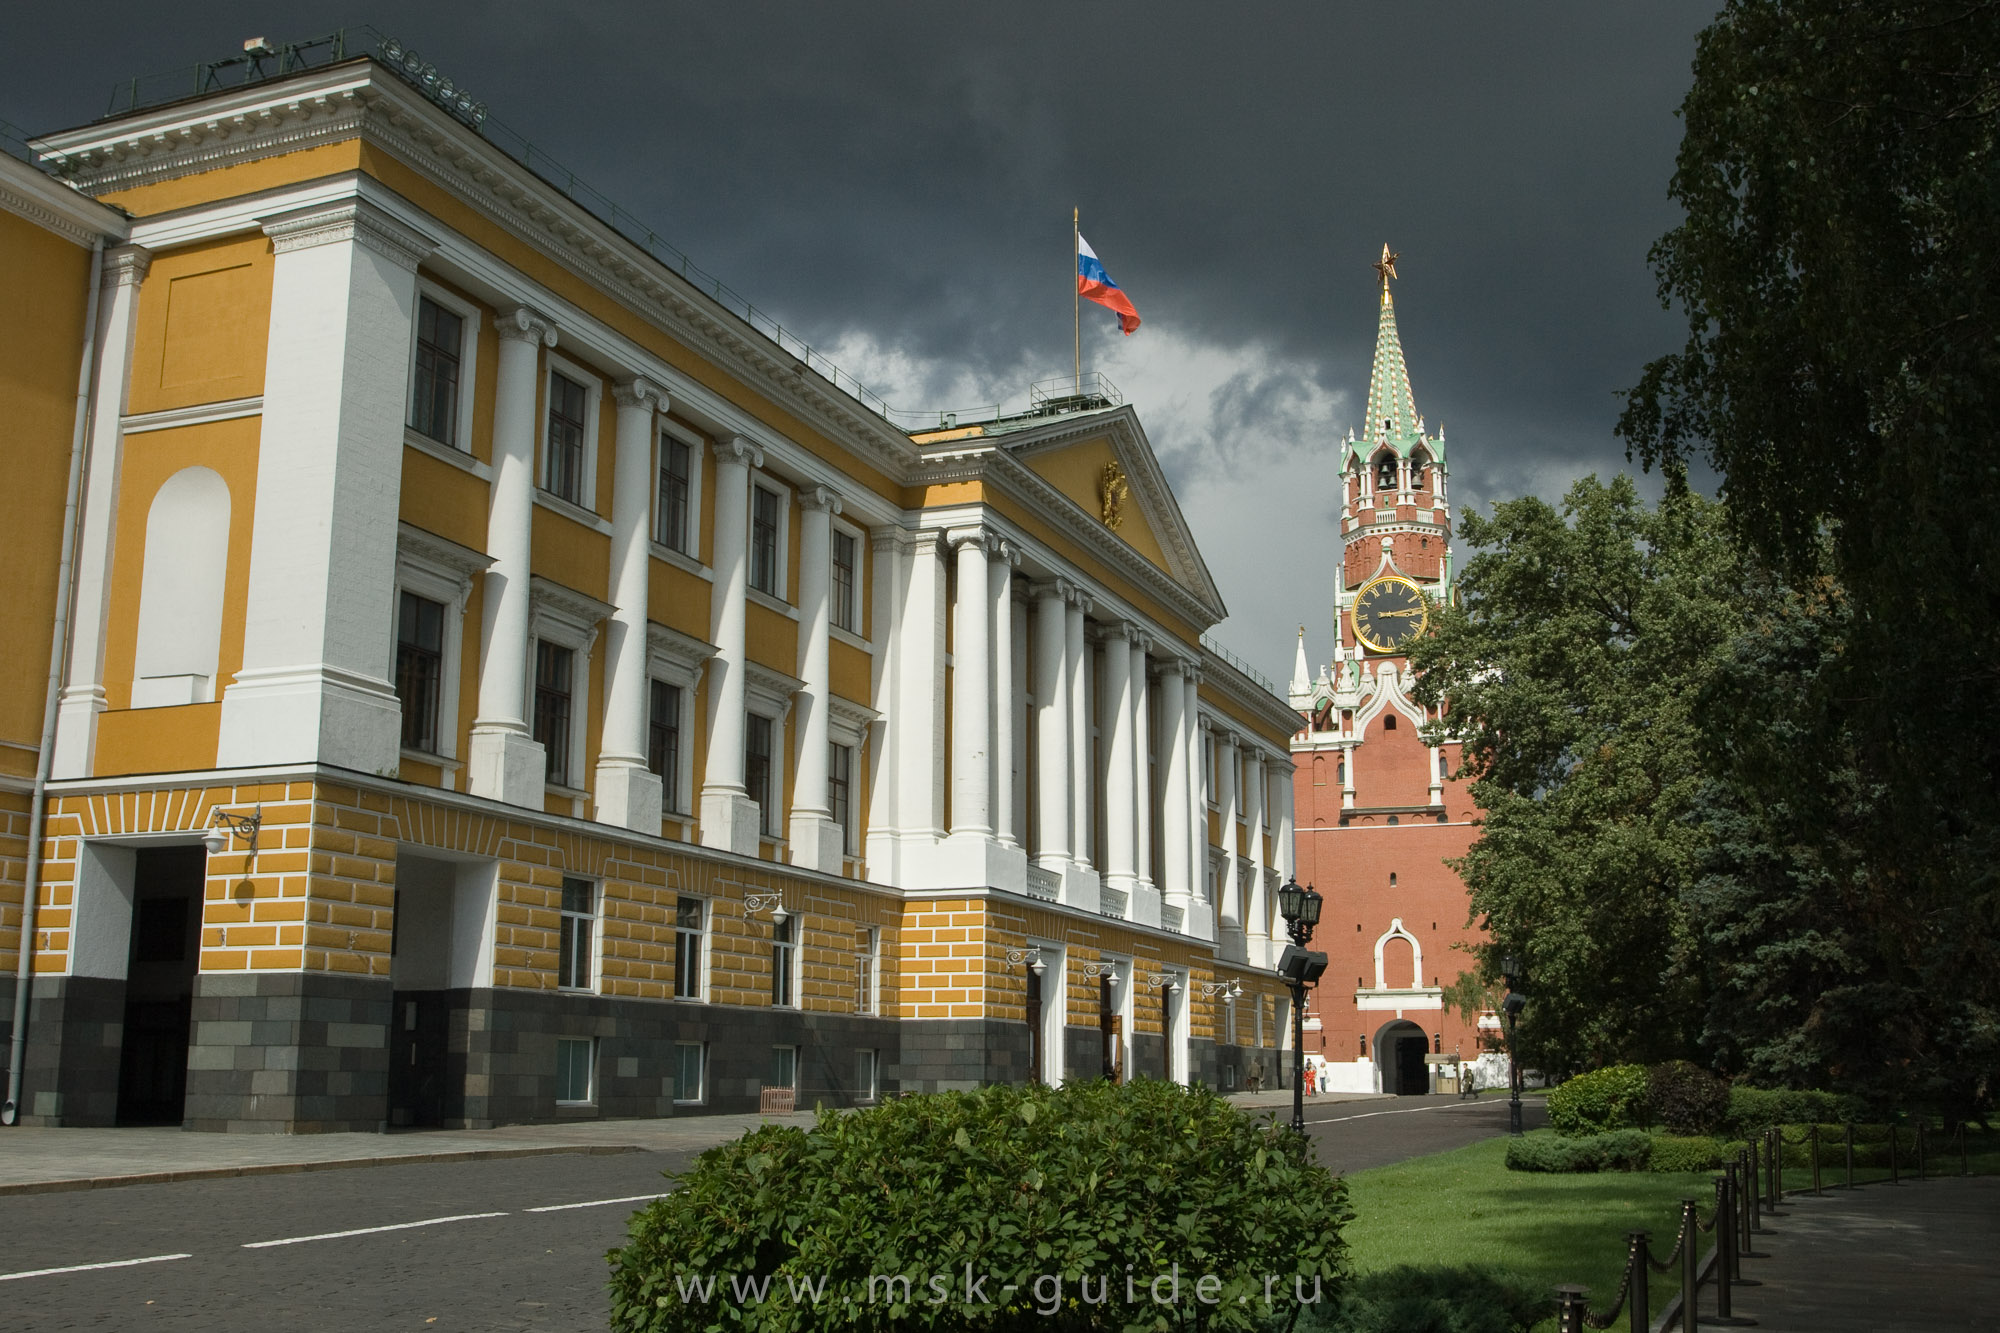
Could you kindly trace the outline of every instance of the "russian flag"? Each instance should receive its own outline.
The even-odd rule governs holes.
[[[1140,326],[1141,321],[1131,301],[1111,278],[1090,246],[1079,234],[1077,290],[1081,297],[1107,307],[1118,316],[1122,333],[1128,336]]]

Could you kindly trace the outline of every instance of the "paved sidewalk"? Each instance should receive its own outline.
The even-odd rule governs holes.
[[[193,1133],[174,1128],[0,1128],[0,1195],[100,1188],[169,1181],[364,1167],[388,1164],[574,1153],[695,1152],[733,1139],[763,1123],[813,1124],[812,1112],[784,1116],[749,1114],[704,1115],[652,1120],[609,1120],[511,1126],[482,1130],[442,1130],[294,1135]],[[1250,1110],[1289,1114],[1289,1091],[1231,1095],[1230,1100]],[[1307,1100],[1308,1119],[1316,1107],[1357,1098],[1332,1094]]]
[[[1853,1190],[1828,1190],[1824,1196],[1788,1195],[1777,1216],[1767,1215],[1754,1247],[1768,1258],[1744,1260],[1743,1275],[1761,1284],[1736,1289],[1734,1313],[1756,1320],[1761,1333],[1963,1333],[2000,1329],[2000,1177],[1937,1177],[1898,1185],[1872,1184]]]

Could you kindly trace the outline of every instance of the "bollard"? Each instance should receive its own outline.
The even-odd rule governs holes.
[[[1628,1277],[1629,1327],[1630,1333],[1650,1333],[1649,1266],[1648,1248],[1650,1236],[1645,1230],[1628,1232]]]
[[[1926,1179],[1926,1118],[1919,1118],[1916,1125],[1915,1138],[1917,1173],[1920,1182]]]
[[[1853,1147],[1854,1125],[1849,1121],[1844,1124],[1845,1132],[1845,1161],[1846,1179],[1845,1188],[1851,1191],[1854,1187],[1854,1170]]]
[[[1890,1184],[1895,1185],[1900,1185],[1900,1175],[1898,1157],[1898,1140],[1899,1136],[1897,1127],[1893,1122],[1888,1125],[1889,1132]]]
[[[1967,1126],[1965,1120],[1960,1120],[1957,1133],[1961,1159],[1961,1176],[1970,1176],[1967,1137]]]
[[[1699,1260],[1698,1256],[1699,1234],[1697,1220],[1697,1201],[1687,1198],[1683,1203],[1683,1215],[1680,1246],[1682,1261],[1682,1333],[1697,1333],[1698,1283]],[[1723,1247],[1718,1243],[1718,1254],[1723,1253]],[[1718,1224],[1724,1214],[1717,1212]]]
[[[1731,1186],[1737,1206],[1739,1229],[1739,1254],[1750,1255],[1752,1247],[1752,1235],[1757,1229],[1754,1195],[1755,1189],[1754,1165],[1747,1148],[1739,1152],[1736,1172],[1731,1181]]]
[[[1558,1333],[1584,1333],[1585,1327],[1584,1317],[1587,1311],[1587,1289],[1577,1284],[1563,1284],[1555,1287],[1558,1310]]]
[[[1733,1172],[1716,1180],[1717,1255],[1716,1280],[1717,1323],[1732,1320],[1732,1290],[1734,1273],[1740,1261],[1735,1254],[1735,1180]]]
[[[1769,1131],[1769,1143],[1766,1156],[1767,1202],[1771,1211],[1776,1212],[1782,1200],[1783,1190],[1783,1132],[1781,1127],[1773,1126]]]
[[[1823,1194],[1820,1168],[1819,1145],[1819,1125],[1815,1122],[1809,1128],[1809,1145],[1812,1191],[1816,1197]]]

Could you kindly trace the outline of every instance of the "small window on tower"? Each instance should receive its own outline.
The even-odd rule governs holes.
[[[1385,718],[1384,727],[1384,731],[1392,731],[1397,729],[1397,718],[1393,714]]]

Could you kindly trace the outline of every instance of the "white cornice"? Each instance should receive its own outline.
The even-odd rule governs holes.
[[[210,422],[260,415],[262,411],[262,396],[253,396],[239,399],[220,401],[127,416],[121,419],[121,429],[126,435],[171,429]]]
[[[1299,729],[1300,718],[1287,701],[1267,692],[1224,659],[1203,646],[1201,650],[1202,684],[1213,686],[1218,693],[1257,720],[1270,726],[1275,734],[1285,739],[1274,741],[1259,736],[1260,747],[1273,757],[1280,753],[1288,753],[1290,739]],[[1230,726],[1242,725],[1231,719]]]
[[[101,238],[111,244],[128,238],[128,220],[120,213],[94,201],[32,167],[0,153],[0,208],[86,248]]]

